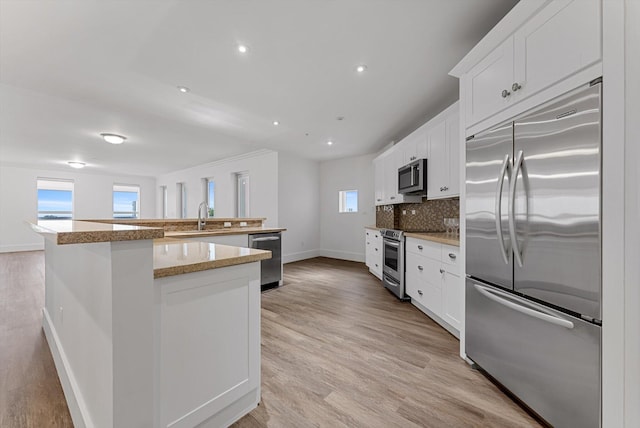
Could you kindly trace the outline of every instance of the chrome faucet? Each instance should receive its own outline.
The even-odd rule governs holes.
[[[203,230],[206,226],[206,220],[208,211],[207,209],[207,205],[206,201],[204,201],[199,204],[198,211],[198,230]],[[203,207],[204,209],[204,216],[203,213]]]

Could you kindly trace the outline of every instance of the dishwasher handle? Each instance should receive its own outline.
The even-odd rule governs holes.
[[[270,237],[253,238],[251,241],[252,242],[258,242],[271,241],[275,241],[280,240],[280,237],[272,236]]]

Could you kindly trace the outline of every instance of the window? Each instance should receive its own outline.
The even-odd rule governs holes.
[[[113,217],[122,219],[127,218],[139,218],[140,214],[140,187],[136,185],[113,185]]]
[[[236,173],[237,181],[237,187],[236,210],[236,217],[241,218],[245,218],[249,217],[249,199],[250,201],[249,192],[249,177],[248,173]]]
[[[161,193],[161,208],[162,214],[161,218],[166,219],[168,216],[168,193],[167,186],[162,186],[160,187]]]
[[[176,212],[179,218],[186,218],[187,202],[187,194],[186,187],[185,183],[180,182],[176,184]]]
[[[37,200],[38,220],[68,220],[73,218],[73,196],[74,182],[69,180],[37,179]]]
[[[358,212],[358,190],[346,190],[339,192],[339,212],[343,213]]]
[[[208,217],[213,219],[215,211],[215,183],[212,177],[211,178],[206,179],[206,199],[208,211]]]

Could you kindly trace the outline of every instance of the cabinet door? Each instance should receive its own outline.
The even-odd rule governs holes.
[[[411,297],[413,301],[417,302],[437,316],[442,316],[442,311],[441,271],[441,265],[439,261],[420,256],[412,253],[408,253],[406,259],[406,293]]]
[[[468,97],[466,104],[466,126],[469,127],[509,106],[512,98],[510,95],[505,97],[501,96],[504,89],[511,92],[511,85],[514,81],[514,44],[513,37],[510,37],[487,56],[467,73],[465,91]],[[549,65],[548,60],[543,63]]]
[[[459,277],[445,270],[444,274],[442,276],[442,317],[446,322],[459,331],[461,327],[462,301],[462,284]]]
[[[448,165],[447,144],[446,137],[447,131],[446,120],[434,125],[428,132],[429,156],[427,164],[427,198],[436,198],[441,197],[445,187],[447,187],[448,177]]]
[[[515,98],[527,97],[601,60],[601,7],[599,0],[558,0],[550,4],[515,33],[514,42],[515,83],[521,84],[522,88],[513,94]]]
[[[372,268],[373,264],[373,256],[372,254],[374,246],[373,230],[365,229],[365,263],[367,267]]]
[[[459,136],[460,134],[460,130],[459,113],[457,112],[446,119],[447,133],[447,150],[448,180],[445,186],[449,188],[443,192],[443,196],[451,197],[460,195],[460,151],[462,143]]]
[[[398,184],[398,160],[397,162],[398,157],[402,157],[402,153],[395,148],[384,158],[385,182],[385,197],[384,199],[386,204],[394,204],[399,203]]]
[[[377,158],[373,160],[374,177],[375,201],[375,205],[383,205],[385,200],[385,179],[384,158]]]

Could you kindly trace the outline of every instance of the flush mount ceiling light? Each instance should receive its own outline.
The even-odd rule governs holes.
[[[273,125],[276,126],[278,126],[280,124],[279,121],[275,120],[277,121],[273,121]]]
[[[185,93],[191,92],[190,91],[190,89],[188,87],[182,86],[178,86],[177,88],[180,92]]]
[[[102,138],[107,142],[111,144],[122,144],[126,139],[126,137],[117,134],[109,133],[101,133]]]
[[[78,169],[84,168],[86,164],[84,162],[74,161],[70,161],[68,162],[67,162],[69,166],[73,168]]]
[[[367,66],[363,64],[356,66],[356,70],[358,73],[362,73],[366,71],[367,70]]]
[[[327,140],[327,145],[331,146],[332,144],[333,146],[333,141],[329,140],[328,142]]]
[[[238,52],[243,53],[241,54],[247,53],[248,49],[249,48],[245,45],[241,44],[237,46]]]

